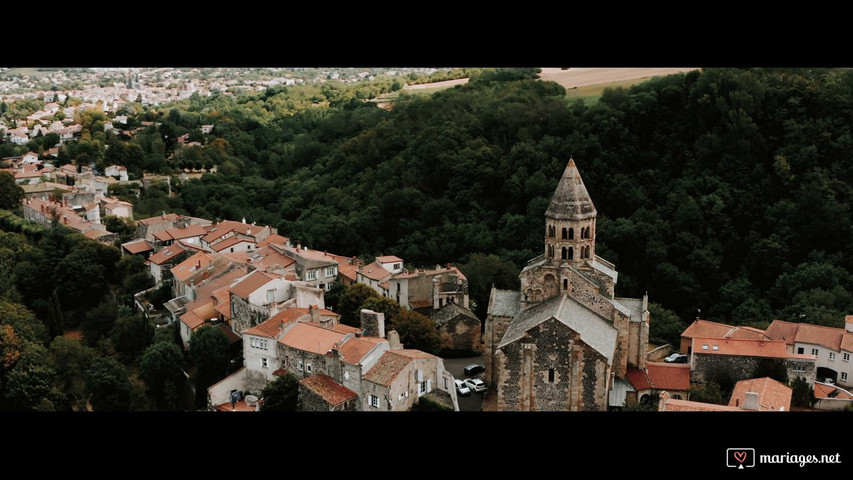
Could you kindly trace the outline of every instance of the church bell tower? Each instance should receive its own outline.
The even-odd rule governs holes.
[[[570,158],[552,198],[551,202],[545,213],[546,230],[545,235],[545,257],[553,263],[560,264],[565,262],[575,265],[593,260],[595,254],[596,210],[582,180],[574,160]]]

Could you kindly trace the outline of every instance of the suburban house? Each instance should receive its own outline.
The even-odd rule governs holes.
[[[811,355],[815,357],[817,370],[816,375],[817,379],[829,383],[835,383],[847,387],[853,387],[853,363],[850,358],[853,353],[853,315],[847,315],[845,319],[845,328],[836,328],[804,323],[795,323],[778,320],[774,320],[766,330],[767,335],[776,340],[784,342],[789,353],[801,355]]]
[[[698,318],[681,334],[681,342],[679,352],[683,354],[691,354],[692,343],[693,337],[724,339],[771,340],[771,338],[762,330],[753,327],[735,326],[699,319]]]
[[[626,377],[633,389],[630,389],[626,399],[646,403],[656,394],[667,391],[673,399],[687,399],[690,387],[690,366],[686,364],[655,362],[647,362],[644,369],[632,367],[628,369]]]
[[[690,357],[691,383],[703,383],[714,380],[715,376],[723,372],[731,379],[736,381],[754,378],[757,373],[772,370],[785,372],[790,382],[800,376],[807,380],[810,385],[814,383],[816,371],[815,355],[790,353],[787,349],[784,341],[766,340],[724,339],[695,337],[692,341],[692,353]]]

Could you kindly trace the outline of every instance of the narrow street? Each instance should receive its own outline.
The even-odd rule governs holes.
[[[482,379],[484,375],[480,373],[472,377],[464,374],[464,367],[471,364],[483,365],[483,355],[460,358],[444,358],[444,363],[445,369],[452,374],[455,378],[463,381],[468,378],[478,378]],[[484,397],[487,392],[472,392],[467,396],[463,396],[457,393],[459,407],[460,411],[481,411]]]

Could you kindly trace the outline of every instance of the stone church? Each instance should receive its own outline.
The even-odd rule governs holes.
[[[499,411],[604,411],[610,406],[622,406],[626,388],[625,378],[628,367],[644,368],[649,326],[647,297],[640,299],[614,297],[614,290],[617,280],[616,266],[595,254],[596,210],[582,180],[575,162],[570,159],[546,212],[542,254],[530,260],[520,274],[520,291],[491,290],[485,329],[486,380],[496,392]]]

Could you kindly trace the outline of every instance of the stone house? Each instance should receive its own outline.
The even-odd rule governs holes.
[[[256,270],[229,288],[231,309],[230,313],[231,323],[236,333],[240,333],[266,320],[287,306],[314,306],[323,310],[324,306],[322,291],[312,287],[304,282],[287,280],[280,275],[273,273]]]
[[[239,240],[244,240],[248,243],[255,245],[273,234],[277,234],[277,230],[268,226],[259,226],[252,224],[247,224],[244,219],[240,222],[226,220],[210,226],[205,235],[201,237],[201,243],[202,247],[208,250],[217,252],[228,251],[232,252],[238,250],[227,250],[239,243]],[[219,242],[225,242],[229,243],[228,247],[215,247]]]
[[[655,394],[667,391],[673,399],[688,399],[690,384],[690,365],[684,364],[657,362],[647,362],[645,369],[629,368],[626,376],[633,390],[625,399],[646,403],[650,401]]]
[[[168,214],[163,213],[163,215],[136,220],[137,229],[133,238],[141,238],[151,242],[157,241],[153,234],[172,228],[185,228],[191,225],[196,225],[207,226],[213,223],[209,220],[195,217],[183,216],[172,213]]]
[[[318,374],[301,379],[299,383],[298,403],[297,410],[322,412],[331,411],[357,411],[358,403],[358,396],[355,392],[340,384],[326,374]]]
[[[139,255],[146,259],[149,258],[154,251],[154,247],[149,242],[139,239],[140,240],[135,240],[121,244],[121,250],[123,255]]]
[[[148,262],[150,273],[155,280],[155,284],[159,284],[165,281],[171,281],[173,277],[172,267],[181,263],[188,259],[192,253],[180,244],[173,244],[158,251],[149,257]]]
[[[419,311],[428,315],[433,311],[439,309],[448,303],[455,303],[469,309],[468,283],[467,279],[458,268],[451,266],[443,267],[436,265],[434,269],[419,269],[410,273],[406,272],[395,275],[387,280],[388,285],[386,296],[394,299],[403,307]]]
[[[274,244],[269,244],[282,254],[291,258],[295,261],[294,273],[298,279],[318,288],[328,291],[337,278],[339,261],[349,258],[309,249],[300,245],[293,247],[281,246]]]
[[[496,389],[498,410],[605,410],[612,405],[610,393],[616,383],[623,384],[629,367],[645,369],[649,319],[647,298],[622,298],[614,296],[618,275],[613,264],[595,254],[596,210],[574,162],[570,158],[546,211],[543,235],[543,254],[530,260],[519,275],[521,287],[519,292],[492,291],[486,324],[486,381]]]
[[[815,356],[804,354],[793,354],[788,352],[784,341],[704,338],[694,338],[690,357],[691,383],[703,383],[722,380],[734,382],[754,378],[764,372],[784,372],[789,382],[799,377],[806,379],[810,385],[814,384],[816,372]]]
[[[362,383],[363,411],[409,411],[420,397],[437,389],[455,397],[455,386],[452,375],[444,370],[443,361],[438,357],[419,350],[403,349],[387,350],[376,363],[364,376]]]
[[[482,353],[482,345],[481,322],[471,310],[456,303],[451,302],[434,311],[431,317],[441,337],[442,342],[441,347],[444,352],[460,352]]]
[[[681,335],[681,339],[679,352],[683,354],[688,354],[692,353],[692,341],[694,337],[707,338],[728,339],[771,340],[771,338],[762,330],[756,328],[743,326],[735,326],[699,319],[697,318]]]
[[[767,335],[775,340],[784,341],[788,353],[802,355],[813,355],[816,359],[816,376],[818,380],[825,382],[828,378],[831,382],[847,387],[853,387],[853,363],[850,358],[853,353],[853,315],[847,315],[845,319],[845,328],[836,328],[804,323],[795,323],[778,320],[774,320],[766,330]]]
[[[178,241],[195,246],[201,249],[201,238],[207,234],[208,226],[197,224],[191,224],[186,226],[166,228],[153,233],[154,243],[159,246],[168,246]]]

